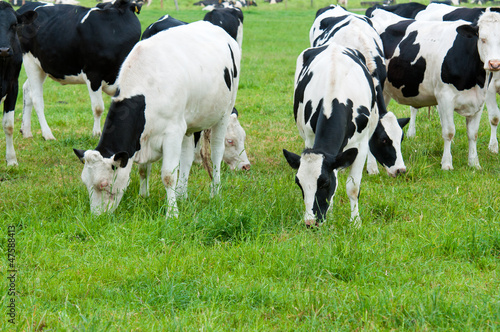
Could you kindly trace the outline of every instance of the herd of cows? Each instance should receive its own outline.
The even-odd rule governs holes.
[[[88,190],[92,212],[98,214],[116,210],[128,185],[133,162],[139,163],[140,195],[147,196],[151,163],[162,159],[161,177],[167,192],[167,216],[178,216],[177,197],[186,198],[190,168],[203,142],[211,148],[212,174],[211,195],[218,194],[222,159],[232,168],[249,169],[250,165],[244,149],[245,132],[239,123],[234,106],[239,82],[243,25],[243,14],[239,8],[219,8],[207,13],[203,21],[187,23],[166,15],[148,27],[141,36],[141,25],[136,15],[141,9],[141,4],[132,0],[117,0],[90,8],[29,2],[16,11],[7,3],[0,0],[0,81],[1,99],[4,104],[3,125],[6,136],[6,159],[9,166],[17,165],[13,142],[14,114],[20,69],[23,63],[28,77],[23,86],[23,117],[21,129],[24,137],[31,137],[31,113],[34,106],[44,139],[55,139],[44,117],[43,84],[47,76],[62,84],[87,84],[94,116],[93,134],[101,138],[95,150],[73,150],[84,164],[82,179]],[[317,226],[324,220],[338,185],[337,171],[350,166],[346,187],[351,206],[351,221],[360,226],[358,200],[364,164],[371,175],[378,172],[377,161],[394,177],[406,171],[401,149],[404,127],[409,123],[408,135],[414,135],[416,109],[437,104],[442,127],[444,149],[441,165],[444,170],[452,170],[451,142],[455,133],[453,114],[457,112],[466,117],[470,166],[480,168],[476,147],[477,136],[483,105],[487,106],[491,126],[490,151],[498,153],[496,130],[500,117],[496,96],[500,89],[500,38],[495,36],[500,27],[500,13],[488,8],[459,8],[443,4],[409,3],[391,6],[373,6],[363,15],[354,14],[339,6],[329,6],[318,11],[309,33],[311,46],[299,55],[296,68],[293,110],[298,130],[305,143],[305,150],[299,155],[283,149],[288,165],[297,170],[296,182],[302,191],[305,207],[304,221],[307,226]],[[385,107],[391,99],[412,107],[411,118],[399,119]],[[113,97],[102,132],[99,119],[104,111],[103,91]]]

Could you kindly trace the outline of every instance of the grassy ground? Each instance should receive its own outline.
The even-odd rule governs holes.
[[[467,143],[464,118],[456,116],[457,133],[452,149],[455,171],[441,172],[442,141],[438,113],[421,111],[417,119],[417,138],[404,140],[403,150],[408,172],[395,180],[384,174],[363,177],[360,201],[361,229],[353,229],[349,223],[349,202],[345,193],[345,174],[341,174],[340,185],[326,224],[317,231],[307,230],[302,223],[303,203],[298,187],[294,183],[294,173],[285,162],[280,149],[286,148],[298,153],[303,147],[292,116],[293,79],[296,57],[308,44],[308,32],[317,9],[329,3],[289,2],[287,6],[262,3],[256,8],[246,9],[241,83],[236,106],[247,135],[247,150],[253,168],[247,173],[224,170],[221,197],[209,199],[209,178],[201,167],[193,166],[188,200],[180,203],[180,219],[165,221],[165,192],[159,176],[159,164],[153,167],[150,199],[138,197],[138,175],[133,171],[132,182],[115,214],[96,217],[89,214],[89,198],[80,178],[82,167],[71,148],[94,148],[98,140],[91,137],[92,116],[85,86],[59,86],[48,80],[45,85],[46,115],[57,141],[43,141],[36,118],[32,118],[34,139],[23,139],[19,133],[22,103],[21,94],[17,106],[15,144],[20,167],[7,168],[4,160],[5,142],[0,141],[0,260],[1,330],[57,330],[107,331],[124,330],[279,331],[374,330],[498,330],[500,325],[500,238],[499,157],[488,152],[489,128],[485,111],[481,124],[478,147],[482,171],[467,167]],[[205,13],[187,3],[180,3],[181,10],[175,13],[173,4],[166,4],[163,11],[156,0],[139,15],[144,28],[166,12],[186,22],[201,19]],[[10,296],[9,263],[16,268],[15,296]],[[390,103],[389,108],[400,116],[409,116],[409,108]],[[15,325],[8,322],[9,302],[15,299]],[[15,261],[9,262],[9,239],[15,239]]]

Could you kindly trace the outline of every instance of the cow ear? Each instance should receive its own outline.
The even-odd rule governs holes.
[[[84,162],[85,164],[84,155],[86,151],[84,150],[73,149],[73,150],[76,155],[80,160],[83,164]]]
[[[114,155],[114,161],[118,163],[119,163],[119,167],[123,168],[127,166],[129,158],[129,154],[127,152],[123,151],[121,152],[119,152]]]
[[[232,116],[233,114],[236,115],[237,118],[239,114],[238,113],[237,109],[233,107],[231,114]]]
[[[458,26],[456,30],[458,34],[464,37],[468,38],[477,37],[478,35],[478,28],[479,27],[467,24],[465,25]]]
[[[37,12],[33,11],[28,11],[20,15],[17,15],[17,20],[19,24],[30,24],[37,18],[38,14]]]
[[[397,119],[397,120],[401,128],[403,128],[409,123],[410,119],[411,118],[401,118]]]
[[[351,148],[351,149],[344,151],[339,157],[338,155],[336,159],[331,165],[331,170],[329,169],[330,173],[333,169],[344,168],[345,168],[351,165],[354,161],[357,156],[358,152],[359,151],[355,148]]]
[[[291,152],[290,152],[285,149],[283,149],[283,153],[289,165],[294,169],[298,169],[300,165],[300,156]]]

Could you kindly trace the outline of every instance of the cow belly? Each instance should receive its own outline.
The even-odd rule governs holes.
[[[384,92],[386,93],[393,99],[400,104],[412,106],[416,108],[424,107],[433,106],[437,105],[437,100],[434,93],[428,93],[419,89],[419,94],[415,96],[411,97],[405,97],[400,89],[395,88],[391,83],[387,81],[384,88]]]
[[[64,76],[64,78],[57,78],[49,74],[48,76],[53,80],[63,85],[70,84],[86,84],[87,80],[87,79],[86,75],[82,72],[80,74],[76,75],[72,75]]]
[[[461,115],[466,117],[473,116],[482,109],[485,99],[485,95],[483,90],[475,91],[478,89],[473,89],[466,92],[462,92],[456,95],[454,101],[454,111]]]

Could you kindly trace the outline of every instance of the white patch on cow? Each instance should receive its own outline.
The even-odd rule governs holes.
[[[81,179],[86,186],[89,194],[91,210],[93,214],[100,214],[103,212],[111,212],[115,210],[122,198],[129,181],[129,176],[133,162],[128,162],[125,168],[119,167],[119,162],[115,162],[112,158],[104,158],[99,152],[92,150],[87,150],[84,155],[84,168],[82,172]]]
[[[14,120],[14,112],[13,110],[7,113],[3,113],[3,118],[2,122],[5,135],[6,143],[6,156],[7,166],[14,166],[18,165],[13,142]],[[3,103],[6,97],[4,96],[1,101]]]
[[[304,219],[307,223],[308,220],[315,220],[316,218],[313,212],[313,208],[317,187],[317,183],[318,179],[321,174],[324,158],[323,154],[308,153],[301,155],[300,165],[296,175],[304,194],[305,212]]]
[[[85,23],[85,22],[91,13],[92,12],[98,10],[100,10],[100,8],[94,7],[93,9],[92,7],[82,19],[80,22],[81,24]]]

